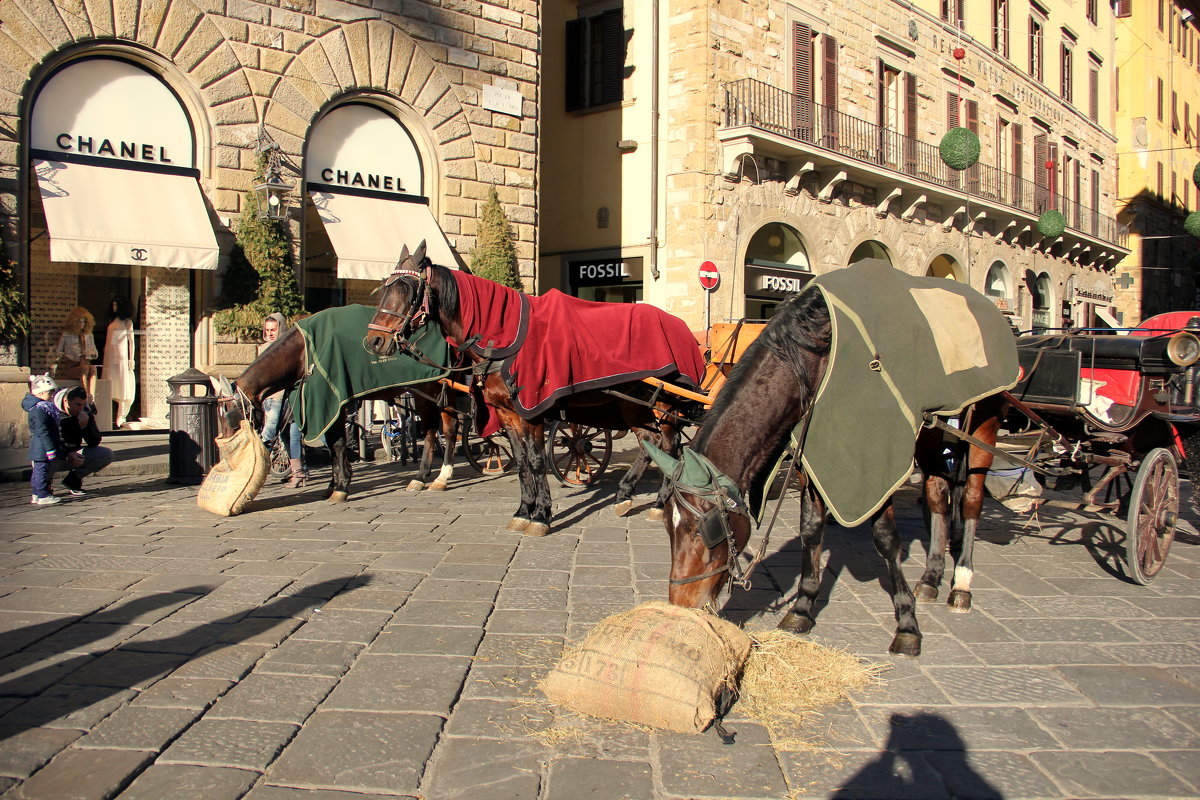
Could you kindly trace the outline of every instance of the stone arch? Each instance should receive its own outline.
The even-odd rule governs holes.
[[[948,277],[960,282],[967,282],[969,278],[964,262],[960,255],[943,248],[932,258],[927,260],[926,275],[937,277]]]
[[[410,37],[395,26],[380,20],[368,20],[334,28],[306,45],[292,61],[270,95],[270,102],[263,121],[286,152],[299,156],[309,127],[321,114],[351,93],[388,100],[390,109],[409,124],[415,136],[424,137],[430,164],[474,158],[473,139],[463,106],[435,61]]]

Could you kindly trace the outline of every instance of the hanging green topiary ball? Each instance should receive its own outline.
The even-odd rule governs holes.
[[[1192,177],[1193,182],[1197,188],[1200,189],[1200,161],[1195,166]]]
[[[1184,227],[1187,233],[1200,240],[1200,211],[1190,213],[1184,220]]]
[[[943,137],[940,144],[940,157],[951,168],[957,170],[964,170],[978,162],[981,150],[980,140],[975,133],[966,128],[957,127],[948,131]]]
[[[1054,208],[1043,213],[1039,218],[1037,224],[1037,229],[1043,236],[1053,238],[1060,236],[1064,233],[1066,225],[1065,219],[1062,213]]]

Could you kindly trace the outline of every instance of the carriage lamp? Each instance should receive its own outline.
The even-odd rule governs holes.
[[[1189,367],[1200,360],[1200,340],[1194,334],[1184,331],[1180,331],[1172,336],[1168,343],[1167,350],[1167,356],[1176,365],[1182,367]]]

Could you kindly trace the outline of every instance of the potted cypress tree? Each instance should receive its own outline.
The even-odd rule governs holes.
[[[473,251],[470,266],[473,273],[508,287],[523,291],[524,287],[518,272],[514,235],[498,199],[497,191],[492,187],[481,213],[476,245]]]

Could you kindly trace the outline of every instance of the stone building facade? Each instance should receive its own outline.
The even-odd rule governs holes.
[[[11,0],[0,7],[0,186],[0,210],[8,253],[28,289],[34,332],[17,351],[22,367],[46,370],[61,319],[77,303],[97,316],[97,338],[102,341],[110,299],[122,294],[133,303],[137,328],[140,416],[165,420],[165,379],[194,365],[220,364],[209,315],[261,151],[277,144],[289,207],[284,223],[310,311],[364,298],[398,242],[420,235],[438,239],[462,261],[470,260],[480,208],[494,186],[516,234],[520,272],[534,280],[537,210],[539,11],[534,0],[396,2],[343,2],[336,0],[124,0],[99,4],[60,0]],[[370,247],[349,256],[341,230],[354,230]],[[321,165],[309,157],[319,130],[322,136]],[[165,207],[185,209],[187,224],[166,216]],[[350,145],[362,140],[379,144],[374,153]],[[78,207],[86,195],[98,198],[89,211]],[[73,121],[88,120],[89,130],[68,130]],[[88,106],[94,96],[106,98],[107,109]],[[106,83],[98,75],[106,69],[116,77]]]
[[[1122,3],[1116,29],[1117,54],[1121,65],[1116,119],[1121,154],[1119,215],[1130,231],[1130,254],[1117,265],[1117,304],[1127,320],[1138,321],[1166,311],[1200,309],[1200,249],[1182,225],[1186,216],[1200,208],[1200,186],[1193,184],[1193,173],[1200,161],[1200,3],[1193,0],[1161,0],[1155,3]]]
[[[987,292],[1021,329],[1106,324],[1113,300],[1113,264],[1127,252],[1114,213],[1117,162],[1112,107],[1114,18],[1108,3],[1015,1],[964,3],[828,0],[625,4],[617,0],[546,8],[543,128],[543,222],[539,283],[598,300],[646,300],[678,314],[696,328],[727,319],[768,316],[781,299],[816,275],[867,257],[884,257],[906,272],[952,277]],[[581,70],[605,77],[603,36],[581,64],[573,38],[580,27],[602,33],[619,17],[617,84],[607,91],[581,90],[571,78]],[[983,147],[979,165],[961,173],[948,169],[937,154],[945,131],[958,125],[975,130]],[[1058,236],[1040,234],[1037,221],[1050,209],[1061,211],[1067,226]],[[709,295],[697,284],[702,264],[721,273],[720,285]]]

